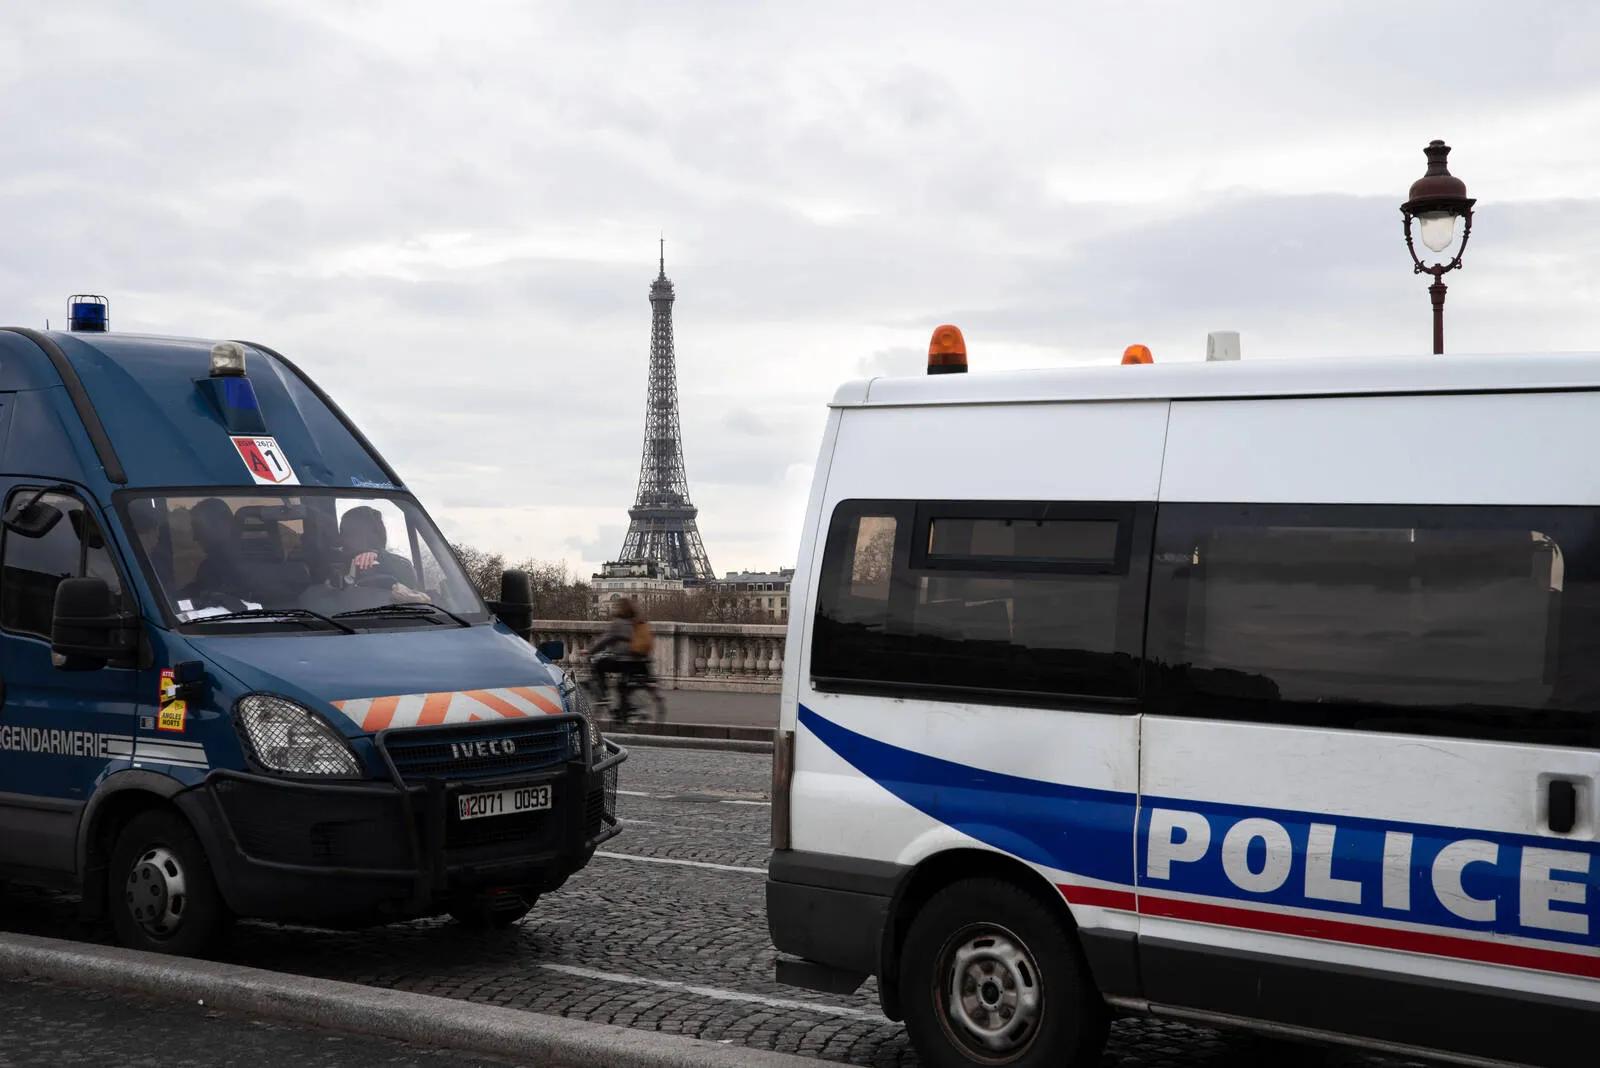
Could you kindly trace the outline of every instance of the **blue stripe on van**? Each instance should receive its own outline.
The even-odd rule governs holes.
[[[851,765],[905,803],[983,843],[1028,861],[1077,875],[1133,887],[1135,855],[1141,860],[1137,908],[1141,913],[1268,930],[1259,917],[1275,913],[1290,933],[1600,978],[1600,956],[1553,952],[1493,943],[1437,946],[1390,929],[1386,942],[1316,932],[1329,923],[1284,911],[1289,908],[1484,936],[1507,935],[1593,949],[1600,944],[1600,843],[1557,837],[1344,816],[1176,798],[1147,797],[1136,822],[1134,794],[1095,790],[1003,774],[917,753],[849,730],[801,705],[798,721]],[[1195,830],[1160,831],[1162,865],[1151,868],[1153,816],[1165,810],[1188,816]],[[1247,903],[1261,912],[1247,925],[1240,910],[1199,904],[1171,893]],[[1319,827],[1320,843],[1312,847],[1313,825]],[[1269,859],[1269,839],[1281,843]],[[1204,834],[1188,849],[1191,833]]]
[[[847,762],[901,800],[929,816],[985,844],[1025,860],[1095,879],[1131,885],[1133,881],[1135,794],[1072,786],[988,771],[909,750],[854,732],[801,705],[798,721]]]

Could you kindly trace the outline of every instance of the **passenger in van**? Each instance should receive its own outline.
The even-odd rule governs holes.
[[[224,607],[239,608],[250,599],[246,577],[241,563],[238,530],[233,512],[225,502],[218,498],[206,498],[196,503],[190,510],[191,537],[205,554],[196,569],[192,580],[182,592],[187,597],[221,597],[230,602]],[[239,605],[232,604],[233,599],[239,601]]]
[[[383,586],[386,582],[399,600],[427,601],[427,594],[419,592],[420,584],[414,567],[406,558],[387,549],[387,531],[381,515],[375,508],[363,505],[349,509],[340,520],[340,538],[344,556],[349,563],[343,577],[347,583],[363,586]]]

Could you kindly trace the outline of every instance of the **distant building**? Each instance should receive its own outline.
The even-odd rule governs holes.
[[[591,577],[591,585],[594,591],[594,612],[596,617],[603,618],[610,616],[612,603],[624,597],[631,598],[645,606],[658,599],[682,592],[687,584],[683,579],[663,577],[656,561],[627,560],[604,563],[601,572]]]
[[[729,572],[723,579],[715,579],[707,586],[714,592],[737,600],[741,605],[757,614],[764,614],[769,621],[776,623],[787,622],[788,617],[790,590],[794,574],[794,568],[783,568],[773,572]]]

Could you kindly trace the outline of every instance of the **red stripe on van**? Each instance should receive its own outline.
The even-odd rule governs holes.
[[[1365,925],[1344,921],[1140,895],[1137,904],[1141,914],[1387,949],[1592,978],[1600,978],[1600,957],[1440,934]]]
[[[1080,885],[1060,884],[1058,888],[1068,903],[1132,912],[1136,910],[1137,900],[1135,893],[1128,891]]]

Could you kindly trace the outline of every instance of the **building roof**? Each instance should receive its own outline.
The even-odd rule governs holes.
[[[1207,399],[1364,394],[1452,393],[1600,389],[1600,353],[1531,353],[1523,354],[1373,358],[1338,357],[1285,359],[1266,358],[1216,362],[1191,361],[1132,366],[1082,366],[1053,369],[856,380],[840,386],[830,406],[841,408],[1080,401],[1095,402],[1157,399]]]

